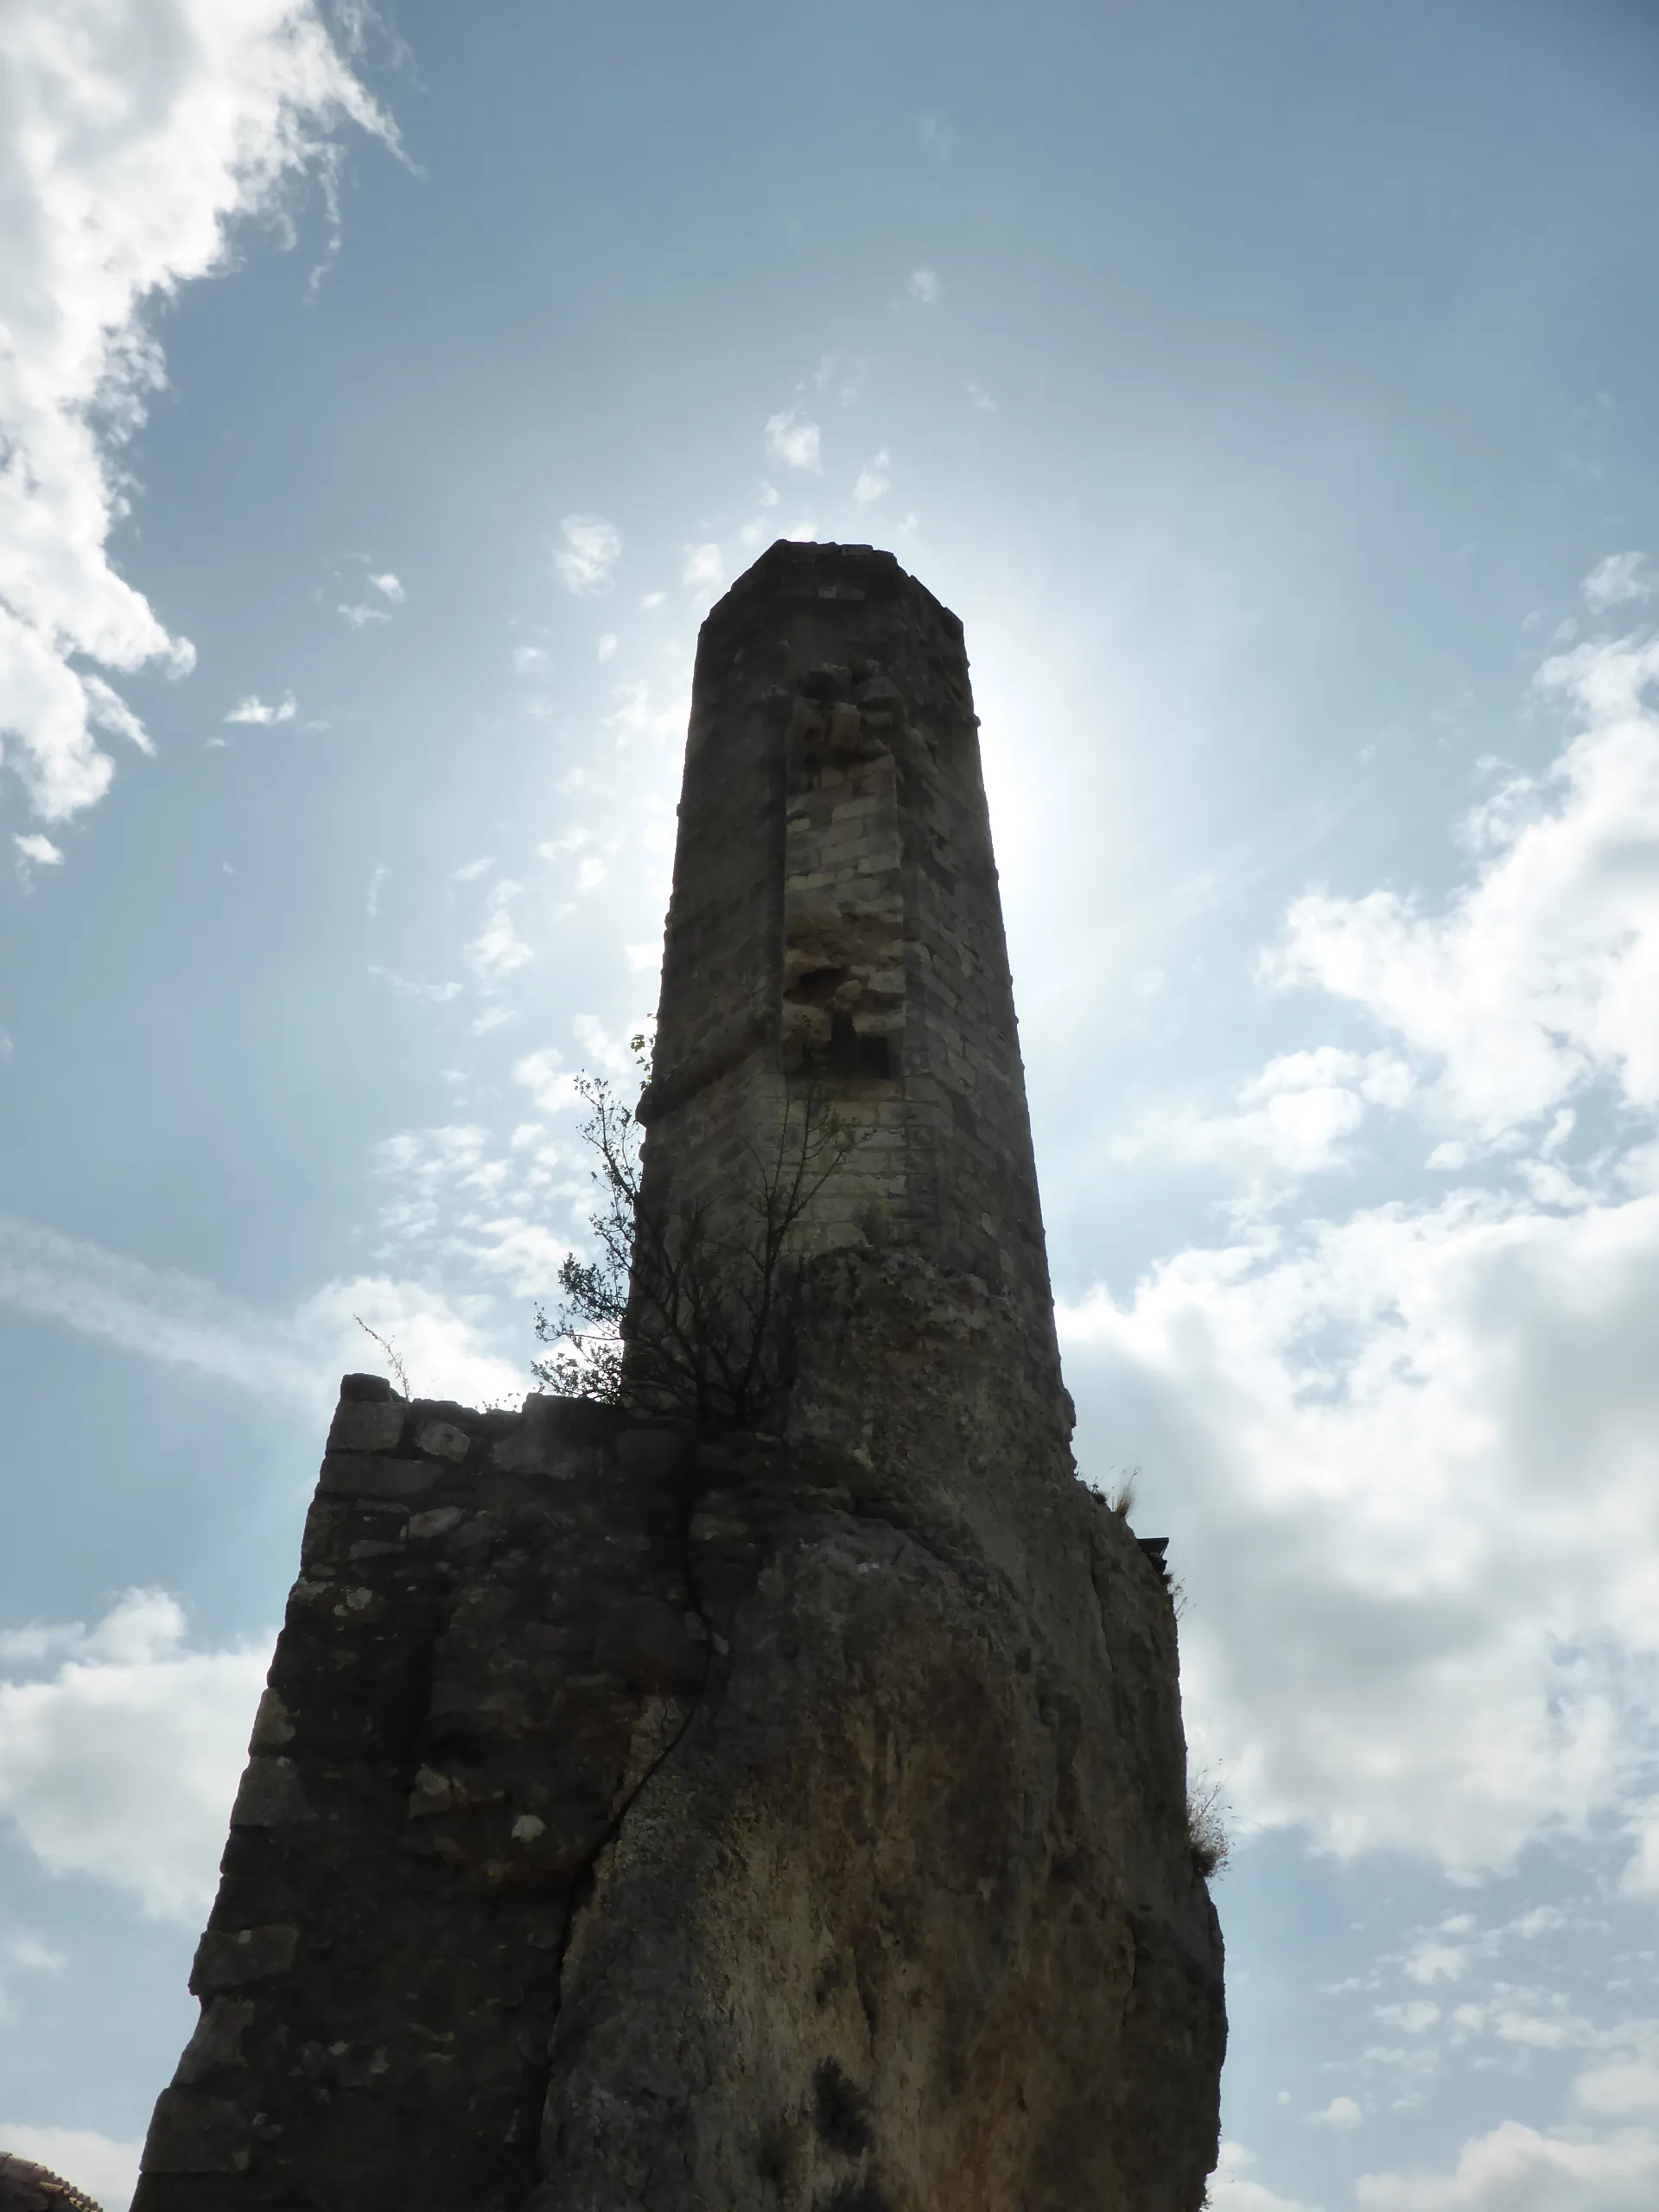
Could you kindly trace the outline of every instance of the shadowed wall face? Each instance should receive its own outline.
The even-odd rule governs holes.
[[[699,643],[652,1090],[645,1100],[647,1204],[731,1201],[791,1106],[810,1090],[827,1102],[860,1141],[814,1209],[810,1240],[818,1249],[909,1249],[1016,1300],[1021,1325],[1053,1360],[1050,1294],[1007,957],[961,623],[888,555],[868,548],[778,543],[742,577],[709,616]]]

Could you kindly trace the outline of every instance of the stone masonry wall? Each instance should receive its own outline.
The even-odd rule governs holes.
[[[810,1084],[861,1138],[847,1169],[817,1209],[815,1242],[875,1249],[905,1245],[1016,1293],[1025,1304],[1030,1356],[1058,1370],[1014,1015],[961,624],[887,554],[867,548],[779,543],[712,610],[699,642],[652,1090],[645,1099],[647,1204],[662,1210],[681,1194],[741,1194],[793,1097]]]
[[[925,1263],[883,1269],[842,1255],[815,1294],[826,1358],[878,1368],[900,1399],[891,1416],[832,1394],[803,1408],[798,1437],[702,1437],[574,1402],[531,1398],[521,1417],[396,1400],[375,1378],[347,1378],[232,1821],[219,1894],[192,1974],[202,2018],[151,2125],[134,2212],[1195,2212],[1213,2154],[1221,2030],[1215,1920],[1186,1845],[1173,1616],[1164,1581],[1116,1516],[1056,1468],[1019,1524],[978,1510],[991,1485],[971,1374],[994,1371],[1009,1314],[966,1307]]]
[[[646,1209],[740,1207],[786,1118],[823,1099],[861,1140],[819,1199],[795,1285],[791,1368],[754,1433],[532,1396],[518,1415],[402,1401],[372,1378],[346,1378],[193,1982],[203,2017],[151,2126],[135,2212],[1198,2212],[1215,2155],[1224,2023],[1220,1929],[1188,1840],[1174,1619],[1161,1567],[1074,1472],[962,626],[888,556],[863,548],[776,545],[713,611],[700,639],[645,1157]]]

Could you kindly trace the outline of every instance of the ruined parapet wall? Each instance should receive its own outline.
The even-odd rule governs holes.
[[[779,543],[710,612],[699,642],[652,1090],[645,1102],[647,1204],[714,1200],[735,1187],[777,1126],[785,1098],[811,1085],[863,1139],[818,1208],[817,1243],[915,1251],[1018,1300],[1030,1357],[1044,1359],[1058,1389],[1050,1299],[1012,996],[961,624],[888,555],[868,548]]]
[[[192,1975],[202,2020],[155,2113],[133,2212],[1196,2212],[1214,2152],[1222,2029],[1215,1917],[1187,1847],[1173,1613],[1165,1584],[1120,1520],[1079,1485],[1054,1492],[1033,1540],[1040,1599],[988,1560],[968,1527],[893,1476],[915,1458],[974,1344],[970,1319],[932,1310],[901,1268],[873,1306],[869,1272],[855,1261],[820,1307],[843,1350],[917,1383],[912,1402],[837,1442],[697,1434],[574,1402],[531,1398],[521,1417],[398,1401],[371,1378],[347,1378],[235,1811],[219,1897]],[[925,1459],[962,1448],[956,1422]]]
[[[403,1402],[376,1377],[346,1378],[231,1826],[219,1892],[190,1977],[202,2017],[149,2129],[135,2212],[223,2212],[245,2205],[325,2212],[519,2205],[535,2174],[565,1944],[576,1896],[632,1795],[683,1726],[706,1669],[707,1641],[683,1583],[678,1439],[584,1404],[533,1398],[523,1417]]]

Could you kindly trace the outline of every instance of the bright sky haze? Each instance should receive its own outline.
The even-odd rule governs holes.
[[[0,106],[0,1366],[9,1540],[0,1554],[0,2143],[54,2164],[124,2212],[147,2118],[194,2019],[185,1985],[340,1372],[381,1363],[359,1319],[394,1344],[420,1391],[498,1403],[528,1388],[533,1314],[588,1211],[572,1077],[628,1072],[626,1039],[653,1010],[696,630],[722,588],[780,535],[883,544],[963,619],[976,686],[1080,1467],[1104,1484],[1137,1469],[1136,1527],[1172,1540],[1193,1767],[1230,1805],[1236,1853],[1219,1885],[1232,2018],[1219,2212],[1649,2212],[1659,2189],[1659,18],[1620,0],[1086,0],[538,3],[527,0],[6,0]]]

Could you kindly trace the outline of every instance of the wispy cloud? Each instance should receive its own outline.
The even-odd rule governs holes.
[[[698,588],[715,588],[723,582],[726,574],[719,544],[711,541],[685,546],[683,550],[683,558],[681,578],[683,584]]]
[[[410,1001],[434,1004],[448,1004],[460,995],[463,987],[459,982],[452,980],[435,982],[408,978],[379,966],[371,966],[368,971],[372,977],[385,983],[396,996]]]
[[[944,161],[949,158],[954,148],[954,136],[945,121],[938,113],[923,113],[917,119],[917,131],[921,145],[939,160]]]
[[[266,703],[253,693],[246,696],[223,718],[227,724],[271,726],[286,723],[294,720],[297,711],[296,700],[292,693],[287,693],[278,704]]]
[[[613,524],[601,516],[568,513],[561,520],[560,528],[563,544],[553,553],[553,566],[561,582],[575,597],[591,596],[609,589],[622,549],[621,534]]]
[[[943,296],[943,284],[936,271],[927,267],[918,267],[911,273],[906,286],[907,295],[912,300],[925,305],[936,304]]]
[[[36,868],[50,868],[62,865],[65,856],[61,849],[42,833],[13,833],[13,842],[18,855],[17,866],[19,876],[26,887],[32,880],[32,870]]]
[[[367,572],[365,579],[370,588],[378,595],[375,600],[340,603],[336,610],[350,626],[360,630],[370,625],[391,621],[393,611],[405,602],[407,594],[399,577],[390,572]]]
[[[767,455],[791,467],[821,474],[821,433],[818,424],[801,419],[798,408],[772,414],[765,425],[765,442]]]
[[[443,1295],[426,1285],[377,1275],[328,1283],[288,1313],[246,1307],[217,1285],[175,1270],[160,1269],[12,1216],[0,1215],[0,1305],[57,1323],[151,1361],[207,1374],[257,1395],[299,1404],[315,1419],[325,1413],[338,1373],[362,1363],[363,1338],[353,1317],[360,1314],[400,1345],[417,1388],[480,1403],[511,1395],[518,1372],[489,1353],[478,1335],[478,1302]]]
[[[1583,599],[1592,608],[1600,612],[1643,601],[1652,594],[1652,575],[1645,555],[1637,550],[1606,556],[1586,576],[1580,588]]]
[[[509,909],[512,901],[521,894],[522,887],[509,879],[495,886],[490,894],[486,923],[480,935],[467,946],[467,957],[476,975],[487,985],[499,984],[535,958],[533,949],[519,936]]]
[[[872,503],[882,498],[890,487],[888,451],[884,448],[861,468],[854,486],[853,495],[855,500],[861,504]]]
[[[575,1075],[564,1070],[563,1054],[550,1046],[522,1058],[512,1068],[512,1080],[530,1090],[535,1103],[542,1112],[560,1112],[581,1103],[575,1084]]]
[[[550,656],[545,649],[531,645],[515,647],[512,655],[512,664],[515,673],[522,676],[543,674],[551,666]]]

